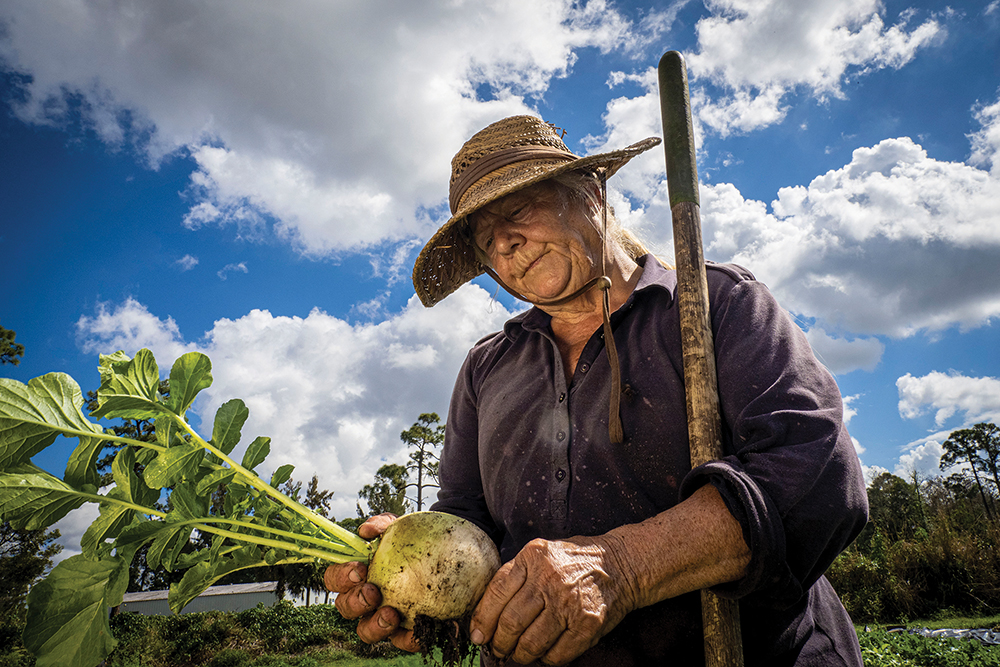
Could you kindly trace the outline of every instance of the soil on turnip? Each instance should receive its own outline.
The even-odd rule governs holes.
[[[472,644],[468,631],[469,619],[442,621],[423,615],[417,615],[414,621],[414,636],[421,648],[421,653],[424,657],[425,663],[429,661],[436,664],[432,656],[433,649],[438,648],[441,652],[441,666],[446,667],[458,667],[465,664],[466,657],[473,658],[477,655],[477,647]],[[468,664],[472,665],[474,660],[470,659]]]

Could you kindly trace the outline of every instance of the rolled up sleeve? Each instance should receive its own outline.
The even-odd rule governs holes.
[[[752,556],[745,578],[716,588],[721,595],[750,599],[764,606],[783,608],[799,600],[839,554],[856,537],[867,520],[867,500],[859,462],[843,421],[843,401],[832,375],[816,359],[804,335],[761,283],[748,279],[732,285],[716,283],[712,296],[712,312],[726,457],[694,468],[681,483],[682,498],[708,482],[717,487],[734,517],[739,521]]]

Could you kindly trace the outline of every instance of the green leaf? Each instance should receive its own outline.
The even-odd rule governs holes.
[[[25,462],[51,444],[59,434],[75,437],[104,433],[101,427],[89,421],[82,413],[83,398],[77,383],[67,375],[60,373],[52,373],[32,379],[27,385],[8,378],[0,378],[0,471]]]
[[[200,495],[209,495],[218,485],[231,482],[236,477],[236,469],[220,468],[210,473],[200,480],[196,487],[195,492]]]
[[[86,530],[81,540],[81,547],[85,555],[95,558],[99,555],[99,549],[107,540],[115,538],[131,521],[136,511],[115,503],[101,503],[99,516]],[[108,497],[117,498],[128,501],[127,493],[117,487],[109,492]]]
[[[183,608],[210,586],[223,577],[234,572],[248,568],[266,566],[267,562],[262,558],[261,551],[257,546],[248,545],[234,551],[231,555],[213,563],[205,561],[198,563],[186,571],[180,582],[171,585],[168,600],[170,608],[174,613],[179,614]]]
[[[101,371],[102,383],[98,391],[98,408],[90,414],[95,417],[135,419],[149,419],[168,409],[160,403],[158,394],[159,380],[159,371],[152,353],[147,349],[141,349],[134,359],[130,359],[121,352],[101,357]]]
[[[201,519],[207,517],[209,513],[209,497],[199,494],[188,485],[180,485],[173,490],[170,496],[170,501],[174,510],[168,516],[168,520],[184,519]]]
[[[97,462],[102,451],[108,443],[104,440],[95,438],[85,438],[81,437],[78,445],[69,458],[64,476],[64,481],[71,486],[78,488],[88,485],[96,487],[100,484],[100,476],[97,469]]]
[[[174,564],[183,549],[188,543],[192,530],[191,525],[183,525],[179,526],[168,523],[164,523],[161,530],[157,531],[156,535],[147,552],[146,558],[148,566],[154,569],[161,566],[169,572],[173,571]]]
[[[221,406],[216,414],[213,430],[212,443],[224,453],[228,455],[239,441],[241,436],[241,430],[249,415],[249,411],[241,399],[232,399]]]
[[[160,453],[146,468],[144,472],[145,483],[152,488],[162,488],[172,486],[182,479],[192,478],[197,474],[200,462],[204,457],[204,450],[191,444],[181,442]]]
[[[160,494],[158,489],[152,489],[136,474],[135,469],[137,462],[136,454],[133,448],[127,447],[119,451],[112,463],[112,472],[116,487],[125,492],[125,497],[138,505],[152,507],[158,499]],[[150,451],[143,448],[143,452]]]
[[[121,585],[123,574],[127,586],[128,563],[119,558],[95,560],[79,555],[62,560],[47,577],[33,586],[27,598],[28,606],[23,642],[25,646],[36,658],[36,667],[93,667],[104,659],[114,648],[117,643],[111,634],[108,618],[108,608],[120,604],[124,590]]]
[[[74,489],[58,478],[29,463],[25,463],[0,473],[0,517],[19,529],[35,530],[49,527],[88,500],[80,491]]]
[[[198,352],[190,352],[183,355],[175,361],[170,373],[170,393],[167,404],[174,413],[183,416],[192,403],[199,392],[212,384],[211,362],[207,356]]]
[[[271,486],[276,488],[283,484],[289,480],[294,469],[294,465],[286,464],[279,467],[274,473],[270,482]]]
[[[270,444],[271,440],[269,437],[261,436],[255,439],[250,445],[244,455],[241,465],[248,470],[252,470],[264,460],[270,452]]]
[[[156,536],[162,530],[170,530],[174,529],[163,521],[153,520],[136,520],[131,524],[123,529],[115,542],[116,551],[130,562],[133,555],[141,546]]]

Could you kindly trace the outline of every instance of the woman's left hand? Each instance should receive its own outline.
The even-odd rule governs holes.
[[[615,538],[606,535],[598,537],[576,537],[561,541],[534,540],[526,545],[518,555],[499,570],[490,583],[471,620],[472,641],[478,644],[490,644],[494,655],[524,664],[537,660],[554,665],[564,664],[582,654],[619,623],[628,612],[637,607],[638,598],[629,568],[620,555],[623,551]]]

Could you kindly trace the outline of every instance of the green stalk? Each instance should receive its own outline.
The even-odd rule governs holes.
[[[244,533],[237,533],[209,525],[194,523],[195,527],[199,530],[242,542],[247,542],[298,553],[334,563],[346,563],[358,560],[357,556],[313,549]]]
[[[195,440],[205,449],[221,459],[239,474],[245,478],[250,485],[302,516],[318,527],[328,532],[348,546],[352,548],[359,554],[365,554],[367,559],[373,551],[372,545],[353,533],[291,499],[276,490],[257,476],[256,474],[237,463],[226,454],[204,439],[181,417],[174,415],[176,422]]]
[[[343,545],[324,539],[291,532],[259,524],[253,524],[233,519],[218,517],[207,517],[177,522],[171,525],[194,525],[200,530],[215,524],[220,524],[241,527],[262,532],[266,532],[298,542],[306,542],[320,546],[343,555],[352,556],[352,560],[364,560],[370,557],[369,550],[365,552],[358,552],[347,545]],[[248,534],[231,532],[228,534],[243,536]],[[288,550],[287,546],[279,547]]]

